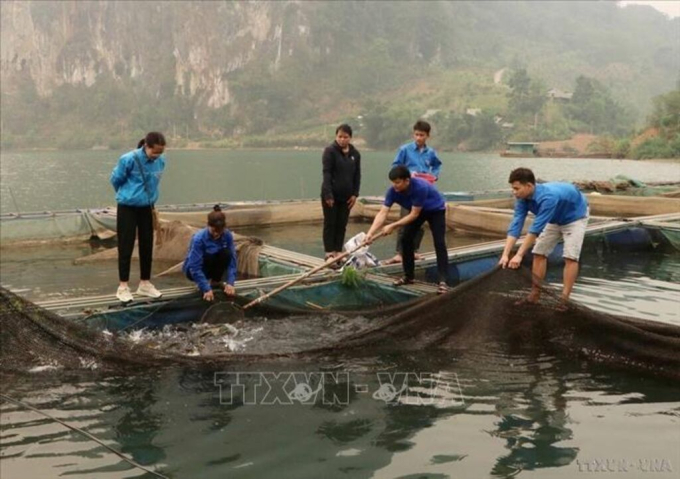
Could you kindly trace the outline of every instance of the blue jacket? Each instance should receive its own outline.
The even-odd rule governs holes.
[[[436,151],[432,148],[426,145],[422,150],[418,150],[415,142],[411,142],[400,147],[392,164],[392,168],[401,165],[406,166],[411,173],[426,173],[431,174],[438,178],[441,170],[442,163],[438,157]]]
[[[182,269],[185,274],[190,273],[193,279],[204,293],[211,290],[210,284],[203,271],[203,264],[204,256],[216,254],[225,249],[230,253],[230,261],[226,271],[226,282],[230,285],[234,285],[236,279],[237,267],[237,258],[235,246],[232,233],[225,229],[221,237],[216,240],[213,239],[207,227],[194,234],[192,238],[190,247]]]
[[[393,187],[389,187],[386,193],[384,201],[384,206],[390,207],[395,203],[410,211],[413,206],[417,207],[421,207],[423,212],[428,212],[446,210],[446,204],[445,199],[441,193],[431,184],[425,180],[417,178],[410,178],[409,188],[403,193],[398,193]]]
[[[116,200],[118,204],[130,206],[149,206],[155,204],[159,195],[158,187],[165,165],[165,159],[163,155],[155,160],[149,160],[143,147],[127,153],[121,156],[111,174],[110,181],[116,193]],[[135,154],[144,169],[144,174],[146,178],[146,189],[138,163],[135,159]]]
[[[516,200],[515,205],[514,217],[508,229],[508,236],[519,238],[528,212],[532,212],[536,216],[529,230],[530,234],[539,235],[548,223],[556,224],[560,226],[566,225],[588,216],[588,204],[584,195],[571,183],[551,183],[537,184],[531,198]]]

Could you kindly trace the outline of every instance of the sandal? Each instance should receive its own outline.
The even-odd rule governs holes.
[[[414,284],[414,280],[405,277],[401,277],[393,282],[393,286],[397,287],[400,286]]]
[[[341,266],[336,262],[331,263],[326,266],[330,269],[334,270],[338,270]],[[324,259],[325,263],[331,260],[335,257],[333,254],[326,254]]]
[[[449,290],[449,288],[446,282],[443,281],[438,284],[437,293],[438,294],[444,294],[448,292]]]

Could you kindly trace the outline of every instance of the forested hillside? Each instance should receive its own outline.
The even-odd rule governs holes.
[[[328,138],[331,124],[350,119],[371,147],[394,147],[417,116],[431,116],[441,145],[471,149],[489,148],[502,139],[548,139],[564,137],[576,131],[621,136],[644,124],[652,109],[652,98],[674,89],[680,69],[679,23],[648,7],[630,6],[620,9],[614,2],[382,2],[108,2],[1,2],[2,146],[78,148],[127,146],[151,128],[165,131],[177,146],[195,142],[210,146],[286,146],[323,144]],[[574,95],[568,100],[547,97],[551,89]]]

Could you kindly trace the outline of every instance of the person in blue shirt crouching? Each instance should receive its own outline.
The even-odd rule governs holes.
[[[529,168],[517,168],[510,173],[509,180],[516,200],[513,220],[510,224],[504,250],[499,263],[503,268],[518,269],[526,253],[534,243],[532,272],[535,278],[541,281],[545,278],[547,267],[547,258],[560,240],[564,241],[563,257],[565,262],[563,277],[562,304],[559,309],[564,310],[578,275],[580,254],[589,218],[589,207],[585,197],[573,184],[555,182],[536,185],[534,173]],[[536,215],[523,243],[515,255],[510,260],[510,253],[521,234],[528,211]],[[534,282],[531,293],[522,303],[537,303],[540,297],[540,284]]]
[[[406,166],[401,165],[393,168],[388,175],[393,185],[386,192],[383,205],[367,234],[366,241],[370,244],[374,239],[376,232],[381,228],[388,216],[391,206],[395,203],[408,210],[408,214],[397,221],[382,227],[382,235],[390,235],[396,228],[403,227],[402,245],[403,249],[403,265],[404,276],[393,283],[397,286],[414,283],[415,273],[415,241],[417,233],[425,222],[429,224],[433,239],[436,254],[439,286],[438,293],[445,293],[448,289],[447,285],[448,273],[448,258],[445,235],[446,229],[446,203],[444,198],[434,186],[427,181],[413,176]]]
[[[235,296],[234,284],[236,279],[237,265],[237,258],[233,235],[226,227],[226,217],[217,204],[213,211],[209,213],[207,226],[193,235],[190,247],[182,269],[188,279],[195,282],[203,294],[203,299],[207,301],[214,301],[213,287],[222,287],[226,296]],[[226,282],[223,281],[226,273]]]

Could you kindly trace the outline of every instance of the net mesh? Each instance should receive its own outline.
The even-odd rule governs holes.
[[[33,371],[52,368],[87,368],[110,369],[149,365],[228,363],[235,360],[294,356],[319,357],[338,354],[376,354],[382,351],[400,351],[438,349],[465,350],[493,341],[547,350],[580,361],[584,360],[633,369],[671,378],[680,378],[680,327],[670,324],[621,317],[595,311],[569,302],[565,311],[557,291],[543,286],[540,304],[515,304],[527,295],[533,281],[529,271],[494,270],[467,282],[440,296],[428,296],[390,307],[350,312],[316,311],[309,315],[277,306],[252,311],[234,327],[191,329],[191,355],[183,348],[167,348],[157,342],[152,347],[63,318],[41,308],[4,289],[0,289],[0,371]],[[234,344],[236,331],[249,331],[253,334],[238,347],[225,348],[224,344]],[[176,342],[182,331],[169,336]],[[224,324],[233,319],[225,312]],[[203,339],[213,347],[199,344]]]

